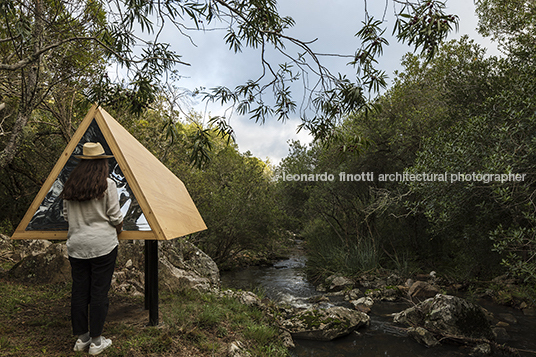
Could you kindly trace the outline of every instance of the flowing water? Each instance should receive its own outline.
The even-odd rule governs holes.
[[[370,327],[362,328],[348,336],[328,342],[319,341],[295,340],[296,348],[291,351],[293,357],[376,357],[380,356],[391,357],[443,357],[468,356],[469,349],[454,345],[444,345],[433,348],[427,348],[415,342],[412,338],[400,335],[400,330],[394,327],[390,314],[404,310],[408,305],[401,303],[378,302],[374,305],[369,315],[371,319]],[[320,294],[307,279],[305,272],[306,257],[299,247],[290,258],[276,263],[270,267],[252,267],[245,269],[221,273],[222,287],[255,291],[260,290],[267,297],[274,301],[290,304],[295,307],[304,308],[311,306],[308,300],[312,297]],[[496,341],[523,350],[536,350],[536,322],[534,317],[527,317],[517,310],[495,305],[482,301],[481,305],[496,314],[508,314],[516,319],[517,323],[507,326],[508,338]],[[536,356],[530,353],[521,353],[521,356]]]

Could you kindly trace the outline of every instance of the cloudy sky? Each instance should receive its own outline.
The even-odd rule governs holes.
[[[359,30],[365,17],[365,2],[369,15],[381,18],[385,11],[389,35],[394,23],[394,11],[392,1],[387,2],[389,8],[385,9],[385,1],[369,0],[279,0],[279,8],[281,16],[291,16],[296,22],[295,26],[287,32],[288,35],[307,41],[317,39],[311,46],[318,53],[353,54],[360,45],[354,34]],[[168,31],[161,40],[169,42],[177,52],[183,56],[183,60],[192,66],[179,68],[183,77],[174,84],[192,90],[199,87],[209,88],[222,85],[233,88],[249,79],[256,79],[262,72],[259,51],[249,49],[237,54],[229,50],[223,39],[225,31],[192,32],[190,40],[172,31]],[[284,124],[274,119],[260,125],[235,113],[231,117],[231,124],[236,134],[237,143],[241,152],[250,151],[253,155],[276,164],[288,153],[288,141],[292,139],[309,142],[311,137],[305,132],[295,133],[300,120],[297,115]],[[447,13],[458,14],[460,21],[459,32],[451,34],[450,39],[458,38],[466,34],[489,49],[488,53],[497,54],[497,50],[489,40],[481,37],[476,31],[477,19],[475,15],[473,0],[447,0]],[[395,70],[400,69],[400,61],[403,55],[413,49],[406,45],[397,43],[392,37],[388,37],[390,44],[379,59],[379,67],[384,70],[391,80]],[[346,58],[323,57],[323,61],[333,73],[343,72],[352,78],[353,69],[345,64],[350,60]],[[205,114],[229,116],[230,112],[220,105],[207,106],[200,102],[194,103],[194,109]],[[274,54],[269,54],[274,61],[278,59]],[[288,46],[289,53],[296,50]]]

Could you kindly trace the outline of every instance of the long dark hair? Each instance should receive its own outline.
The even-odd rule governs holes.
[[[108,161],[107,159],[82,159],[80,163],[72,171],[64,185],[61,197],[66,200],[77,201],[86,201],[88,200],[102,198],[107,188],[107,178],[109,174]]]

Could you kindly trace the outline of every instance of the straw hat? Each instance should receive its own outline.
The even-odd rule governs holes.
[[[99,143],[88,142],[83,145],[83,155],[73,155],[77,158],[82,159],[96,159],[111,158],[114,156],[112,155],[105,155],[105,151],[100,143]]]

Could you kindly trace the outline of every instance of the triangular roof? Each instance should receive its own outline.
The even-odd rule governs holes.
[[[67,226],[62,217],[59,195],[66,177],[77,161],[72,155],[80,153],[83,143],[96,136],[101,138],[101,144],[113,154],[118,166],[112,175],[124,177],[123,198],[125,221],[134,210],[138,213],[135,219],[143,221],[140,229],[134,221],[132,231],[125,224],[125,230],[119,235],[119,239],[169,240],[206,229],[205,224],[183,183],[109,114],[99,106],[93,105],[75,133],[46,180],[12,237],[14,239],[67,239]]]

